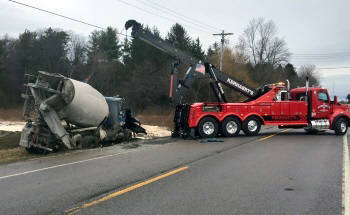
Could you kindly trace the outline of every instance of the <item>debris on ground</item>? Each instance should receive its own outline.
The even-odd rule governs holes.
[[[130,149],[137,148],[141,145],[137,143],[128,143],[126,144],[121,148],[126,149]]]
[[[200,140],[200,143],[215,142],[224,142],[224,140],[216,138],[206,138],[208,139],[204,139]]]

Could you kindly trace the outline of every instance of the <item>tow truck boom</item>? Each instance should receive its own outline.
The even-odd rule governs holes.
[[[209,77],[211,80],[210,84],[219,102],[227,102],[222,88],[221,83],[241,93],[245,96],[252,99],[258,97],[258,91],[240,82],[216,69],[212,64],[206,63],[202,65],[202,61],[175,47],[166,41],[143,29],[141,24],[134,20],[128,20],[125,25],[126,30],[132,27],[132,36],[139,39],[169,55],[174,59],[171,68],[171,80],[169,94],[170,101],[174,105],[182,104],[182,99],[195,80],[199,78]],[[177,80],[177,73],[178,75],[177,66],[181,63],[186,63],[189,67],[182,80]],[[196,71],[197,68],[202,66],[205,68],[203,73]]]

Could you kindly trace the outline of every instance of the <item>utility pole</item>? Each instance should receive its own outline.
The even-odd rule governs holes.
[[[223,33],[215,34],[212,35],[216,36],[221,36],[221,44],[220,59],[220,71],[222,71],[222,67],[223,55],[224,48],[225,36],[232,35],[234,34],[232,33],[225,33],[223,29],[222,32]]]

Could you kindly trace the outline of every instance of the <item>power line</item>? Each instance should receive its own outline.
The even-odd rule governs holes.
[[[342,67],[327,67],[329,68],[325,67],[315,67],[318,69],[350,69],[350,66],[346,66]]]
[[[105,30],[106,28],[93,24],[89,23],[86,22],[75,18],[73,18],[60,14],[40,8],[30,5],[16,1],[12,0],[9,0],[10,2],[23,6],[37,10],[43,12],[60,17],[66,19],[76,22],[93,27],[100,29]],[[128,35],[120,33],[117,32],[117,34],[127,37]]]
[[[162,5],[157,3],[150,0],[144,0],[147,1],[153,4],[158,6],[159,8],[163,8],[168,11],[174,14],[176,14],[180,16],[184,17],[189,20],[192,20],[193,22],[203,26],[206,26],[212,29],[216,30],[220,30],[220,29],[214,26],[212,26],[208,24],[202,22],[187,16],[179,13],[176,11],[166,7]]]
[[[346,57],[350,56],[350,51],[342,51],[340,52],[322,53],[293,53],[290,55],[294,58],[303,58],[307,57],[316,58],[333,58],[342,57]]]
[[[53,12],[43,9],[33,6],[19,2],[12,0],[8,0],[11,2],[17,4],[34,9],[51,14],[57,16],[73,21],[87,25],[89,25],[89,26],[101,29],[105,29],[105,28],[92,24],[88,23],[84,21],[79,20],[74,18],[70,18],[70,17]]]
[[[169,14],[168,9],[164,7],[158,6],[153,6],[157,4],[153,3],[148,3],[142,0],[135,0],[149,7],[162,12],[163,13],[168,15]],[[212,31],[212,29],[207,27],[200,24],[200,25],[190,20],[188,20],[184,18],[180,15],[175,14],[177,13],[171,12],[174,14],[170,14],[182,20],[187,23],[191,23],[190,24],[206,30]]]
[[[168,17],[158,14],[152,12],[148,10],[145,10],[145,9],[130,3],[123,0],[116,0],[122,3],[135,8],[144,12],[157,16],[172,22],[177,22],[177,21]],[[196,30],[199,31],[211,34],[211,32],[204,30],[191,26],[187,24],[182,23],[183,25]]]

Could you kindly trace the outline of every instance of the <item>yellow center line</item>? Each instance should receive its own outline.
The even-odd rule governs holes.
[[[286,129],[284,130],[283,130],[274,134],[270,135],[267,136],[259,139],[256,141],[260,142],[273,137],[279,134],[287,131],[291,129]]]
[[[73,208],[69,210],[66,211],[66,213],[75,213],[79,210],[81,209],[90,207],[100,203],[108,200],[136,189],[154,182],[164,178],[175,174],[185,170],[189,168],[188,166],[183,166],[183,167],[176,169],[161,175],[155,177],[145,181],[132,186],[126,188],[122,190],[114,192],[105,196],[101,198],[84,204],[79,207]]]

